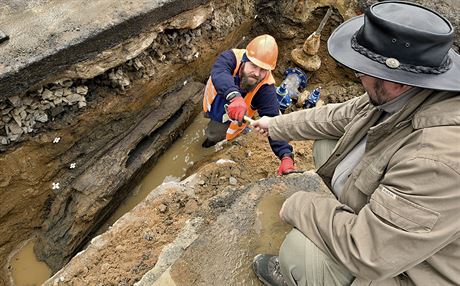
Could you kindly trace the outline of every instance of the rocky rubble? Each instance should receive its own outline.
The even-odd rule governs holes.
[[[134,80],[148,80],[154,78],[158,71],[164,67],[173,64],[179,64],[190,63],[198,59],[201,55],[200,51],[203,40],[211,40],[210,37],[204,35],[211,35],[215,20],[210,20],[212,8],[205,7],[196,11],[197,14],[202,15],[199,20],[192,19],[188,21],[178,19],[174,19],[159,32],[155,33],[153,37],[154,38],[150,46],[135,57],[116,67],[95,79],[97,83],[118,89],[123,92],[131,85]],[[219,31],[227,33],[233,28],[228,24]],[[232,11],[226,10],[225,18],[232,17]],[[236,16],[240,22],[243,20],[240,16]]]
[[[88,85],[105,86],[116,89],[123,94],[135,80],[151,80],[159,70],[168,65],[190,63],[200,57],[200,43],[203,39],[210,40],[211,31],[214,26],[218,26],[219,34],[223,35],[229,32],[234,24],[244,20],[240,14],[233,15],[234,13],[228,9],[222,11],[214,10],[217,15],[210,19],[213,9],[209,7],[205,7],[194,12],[200,16],[198,20],[194,18],[185,21],[178,18],[174,19],[157,33],[153,33],[153,40],[150,46],[136,56],[118,66],[111,68],[94,78],[88,79],[79,78],[71,79],[64,79],[50,84],[30,93],[10,97],[7,101],[0,103],[1,118],[0,123],[0,144],[7,145],[13,142],[18,142],[22,135],[37,131],[37,123],[42,125],[51,120],[56,115],[69,110],[71,105],[76,105],[81,108],[87,105],[85,96],[90,93]],[[232,19],[224,23],[214,20],[217,18]],[[77,84],[77,82],[84,82],[89,85]]]
[[[88,93],[88,87],[84,85],[74,85],[74,81],[69,80],[51,84],[49,87],[40,89],[27,95],[21,96],[17,95],[9,98],[6,102],[2,102],[0,105],[1,118],[0,123],[0,134],[0,143],[6,145],[12,142],[18,141],[21,135],[33,132],[36,125],[42,123],[46,123],[55,115],[59,112],[60,108],[76,105],[80,108],[87,106],[85,97]]]

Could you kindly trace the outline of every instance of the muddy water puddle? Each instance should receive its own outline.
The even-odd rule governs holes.
[[[171,181],[179,181],[185,176],[187,169],[197,161],[215,152],[214,148],[202,149],[201,144],[204,140],[204,129],[209,119],[207,119],[199,114],[192,123],[165,153],[160,157],[155,165],[151,170],[135,188],[130,193],[129,197],[126,199],[98,232],[100,234],[107,230],[114,222],[124,214],[129,211],[146,197],[151,191],[164,182]],[[33,241],[29,241],[11,258],[11,275],[15,286],[27,286],[40,285],[45,281],[51,277],[51,271],[45,263],[38,261],[33,251]]]
[[[258,203],[256,210],[257,215],[255,228],[258,235],[255,245],[255,253],[265,253],[278,254],[278,251],[285,236],[293,227],[281,221],[279,215],[279,211],[285,199],[284,197],[276,193],[267,195]]]
[[[160,157],[157,163],[138,185],[131,191],[130,196],[122,204],[98,233],[102,233],[120,217],[125,213],[129,211],[141,201],[156,187],[166,181],[179,181],[185,176],[187,169],[199,160],[215,152],[215,148],[204,149],[200,146],[204,138],[203,130],[208,120],[199,115],[190,126],[185,130],[183,135]],[[277,254],[280,246],[285,236],[292,227],[280,221],[278,214],[285,199],[282,195],[275,193],[268,193],[261,200],[256,207],[255,234],[243,239],[242,248],[250,246],[249,255],[239,259],[239,268],[231,280],[237,285],[260,285],[251,268],[252,258],[259,253],[266,253]],[[11,273],[16,286],[40,285],[51,276],[51,272],[45,264],[37,260],[33,252],[33,242],[30,242],[20,250],[11,260]]]
[[[293,227],[281,221],[279,217],[279,211],[285,199],[283,196],[277,193],[271,193],[263,197],[256,207],[255,233],[256,232],[255,237],[247,238],[253,240],[248,244],[252,246],[249,252],[249,256],[246,261],[242,263],[242,269],[235,279],[234,285],[261,285],[260,282],[255,275],[251,267],[253,257],[260,253],[265,253],[277,255],[280,247],[286,235]]]
[[[38,261],[35,255],[33,250],[34,244],[34,240],[28,240],[25,244],[12,258],[10,262],[12,280],[14,285],[19,286],[31,286],[40,285],[50,277],[51,277],[51,269],[43,262]]]
[[[200,115],[198,115],[189,127],[185,130],[183,135],[161,156],[156,164],[151,170],[134,189],[130,192],[130,196],[124,201],[107,221],[98,233],[103,232],[124,214],[128,212],[146,197],[151,191],[164,182],[179,181],[184,178],[187,170],[190,167],[197,161],[214,152],[215,148],[202,148],[201,143],[205,140],[204,129],[209,120]]]

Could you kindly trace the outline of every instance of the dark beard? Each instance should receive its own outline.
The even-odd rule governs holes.
[[[255,82],[254,84],[250,84],[248,80],[248,76],[242,76],[241,81],[241,87],[244,91],[248,92],[255,88],[260,82],[260,80]]]
[[[379,79],[377,79],[374,86],[376,99],[372,98],[369,95],[369,100],[372,105],[377,106],[381,105],[387,102],[388,102],[388,97],[386,96],[386,92],[384,88],[383,87],[383,80]]]

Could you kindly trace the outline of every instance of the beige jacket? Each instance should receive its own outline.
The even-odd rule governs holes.
[[[404,108],[374,127],[382,112],[369,104],[367,94],[340,104],[331,104],[274,118],[270,123],[269,133],[273,140],[340,139],[331,157],[318,171],[329,186],[335,167],[354,146],[367,134],[368,138],[365,154],[362,160],[351,174],[338,200],[317,193],[297,192],[287,200],[282,215],[284,220],[296,227],[312,240],[316,245],[342,263],[357,277],[352,285],[460,285],[460,93],[423,90],[410,99]]]

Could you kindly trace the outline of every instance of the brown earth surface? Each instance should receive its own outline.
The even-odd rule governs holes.
[[[199,217],[205,219],[199,229],[203,230],[231,205],[242,193],[245,188],[251,184],[268,177],[275,177],[279,164],[279,160],[271,151],[266,138],[255,132],[251,132],[232,143],[225,143],[220,150],[201,162],[197,162],[188,172],[199,174],[198,183],[192,195],[172,185],[154,190],[159,193],[154,200],[148,203],[149,208],[135,209],[133,213],[142,213],[142,219],[136,216],[126,216],[122,218],[130,223],[116,224],[111,228],[119,228],[114,236],[114,232],[109,231],[94,239],[91,244],[97,248],[98,240],[107,244],[97,249],[97,255],[85,255],[85,259],[74,258],[65,272],[56,274],[46,285],[96,285],[110,281],[110,285],[131,285],[137,281],[157,263],[160,254],[166,245],[174,241],[179,233],[183,228],[187,220]],[[314,168],[311,152],[312,141],[292,142],[295,154],[296,168],[303,170],[309,170]],[[232,160],[225,163],[208,164],[219,160]],[[232,184],[230,178],[237,179]]]

